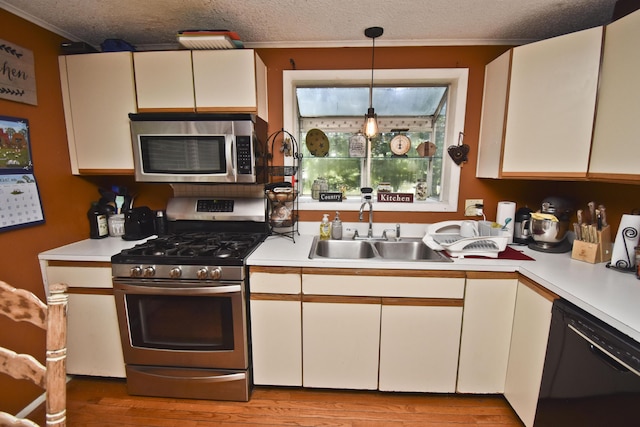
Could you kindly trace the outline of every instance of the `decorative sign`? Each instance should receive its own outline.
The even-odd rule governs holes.
[[[319,195],[319,201],[322,202],[342,202],[343,196],[344,195],[340,192],[320,192]]]
[[[35,79],[34,60],[33,53],[29,50],[23,48],[1,39],[0,40],[0,97],[9,100],[33,105],[37,105],[36,78]]]
[[[0,116],[0,232],[15,228],[44,223],[44,218],[37,184],[32,171],[33,167],[31,158],[29,129],[28,120],[19,118]]]
[[[413,203],[414,194],[410,193],[403,193],[381,192],[377,192],[377,201],[383,203],[387,202],[398,203]]]

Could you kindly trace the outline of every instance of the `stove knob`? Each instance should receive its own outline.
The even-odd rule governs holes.
[[[155,274],[155,269],[153,266],[149,266],[144,268],[144,272],[143,273],[144,277],[153,277]]]
[[[222,270],[220,267],[216,267],[211,271],[210,275],[213,280],[220,280],[220,279],[222,275]]]
[[[139,266],[135,266],[130,269],[130,277],[141,277],[143,273],[143,271],[141,267]]]
[[[174,267],[170,270],[169,274],[170,278],[175,279],[180,278],[182,274],[182,271],[180,267]]]
[[[209,271],[208,270],[206,267],[201,267],[196,273],[196,277],[201,280],[204,280],[208,278]]]

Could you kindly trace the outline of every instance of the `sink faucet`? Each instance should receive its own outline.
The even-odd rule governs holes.
[[[373,213],[372,196],[373,188],[369,187],[362,187],[361,190],[362,199],[363,201],[360,207],[359,212],[359,221],[363,221],[363,214],[365,206],[368,205],[369,207],[369,225],[368,229],[367,238],[371,239],[373,236]]]
[[[371,201],[370,198],[365,198],[365,201],[361,204],[359,212],[359,220],[363,222],[363,214],[364,208],[368,203],[369,209],[369,225],[367,235],[368,239],[373,237],[373,232],[372,228],[373,222],[373,206]]]

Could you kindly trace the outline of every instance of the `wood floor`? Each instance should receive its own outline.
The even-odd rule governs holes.
[[[249,402],[228,402],[131,396],[127,394],[125,380],[85,378],[81,377],[68,382],[67,416],[68,426],[119,426],[178,426],[182,427],[219,426],[286,426],[359,427],[418,426],[422,427],[443,426],[523,427],[521,423],[503,397],[493,396],[430,395],[357,391],[334,391],[309,389],[258,387],[254,389]],[[31,419],[44,425],[44,409],[38,409]]]

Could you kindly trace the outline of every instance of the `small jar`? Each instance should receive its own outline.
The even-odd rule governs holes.
[[[319,193],[328,191],[328,183],[325,178],[319,177],[315,179],[313,183],[311,188],[312,194],[312,199],[317,200],[319,200]]]
[[[377,187],[377,192],[380,193],[389,193],[393,191],[391,184],[388,182],[380,182]]]
[[[428,195],[428,190],[427,185],[424,179],[418,179],[415,186],[415,199],[419,201],[423,201],[427,199]]]

